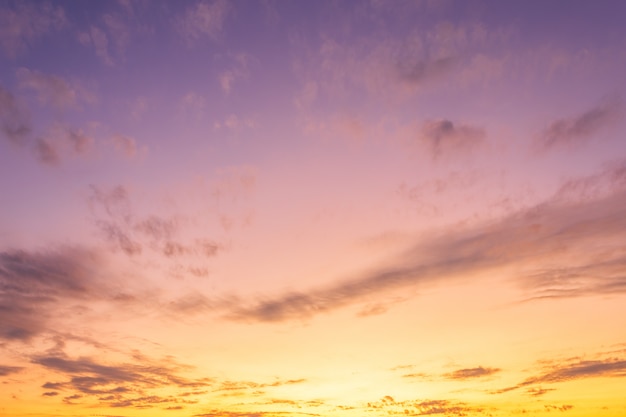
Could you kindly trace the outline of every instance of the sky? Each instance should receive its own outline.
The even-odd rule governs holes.
[[[508,2],[483,0],[259,1],[198,0],[0,1],[0,415],[20,417],[99,416],[243,417],[482,416],[624,416],[626,407],[626,2],[561,0]]]

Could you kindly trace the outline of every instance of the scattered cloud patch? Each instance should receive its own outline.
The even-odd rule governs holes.
[[[224,247],[211,239],[198,237],[194,238],[181,238],[181,220],[175,217],[166,217],[154,215],[139,216],[133,212],[131,202],[129,189],[120,185],[110,188],[103,188],[92,185],[88,201],[94,223],[107,243],[115,250],[120,250],[128,256],[140,255],[146,248],[170,259],[189,258],[203,260],[215,257]],[[186,271],[196,276],[202,272],[195,266],[196,274],[189,270]]]
[[[220,74],[218,79],[221,89],[225,94],[229,94],[235,82],[239,80],[249,78],[249,67],[250,55],[243,53],[233,55],[232,59],[234,64],[231,68],[224,71]]]
[[[0,302],[3,307],[0,311],[0,339],[26,341],[47,330],[48,323],[56,307],[65,300],[92,300],[113,297],[102,280],[102,258],[94,252],[83,249],[67,248],[38,252],[30,252],[17,250],[0,252]]]
[[[544,151],[554,148],[565,147],[578,146],[593,139],[595,135],[614,123],[618,119],[622,113],[622,108],[621,101],[615,98],[606,101],[578,115],[567,118],[558,119],[546,127],[539,135],[535,144],[539,150]]]
[[[30,118],[26,110],[20,105],[15,97],[12,93],[0,86],[0,127],[3,135],[7,140],[15,145],[23,146],[29,140],[32,129],[30,122]]]
[[[292,292],[237,307],[226,313],[226,317],[234,320],[272,322],[305,319],[343,307],[364,302],[371,302],[372,298],[402,288],[453,279],[482,271],[514,265],[530,272],[517,280],[520,286],[530,292],[534,298],[550,294],[567,297],[626,292],[626,281],[622,272],[626,266],[626,255],[618,238],[626,232],[626,219],[622,214],[626,209],[626,189],[617,182],[616,188],[606,196],[591,201],[565,202],[555,199],[510,214],[493,223],[473,226],[463,230],[455,230],[424,242],[418,242],[395,260],[373,271],[351,280],[304,292]],[[543,276],[532,277],[556,262],[567,264],[569,268],[593,269],[594,275],[564,276],[562,280],[547,279]],[[606,175],[607,181],[615,181],[614,176],[623,170],[618,166]]]
[[[0,365],[0,377],[8,376],[9,375],[20,372],[23,368],[21,367],[12,366]]]
[[[106,33],[100,28],[94,25],[92,25],[88,30],[78,34],[78,39],[80,43],[86,46],[93,47],[95,50],[96,54],[105,65],[109,66],[113,66],[115,63],[111,55],[109,48],[109,39]]]
[[[460,369],[444,375],[447,379],[460,380],[466,380],[471,379],[480,378],[493,375],[501,371],[499,368],[486,368],[481,366],[474,368],[468,368]]]
[[[208,37],[215,40],[223,29],[223,25],[228,15],[231,8],[230,3],[225,0],[216,0],[212,1],[199,1],[185,11],[176,21],[176,26],[180,34],[190,46],[203,37]]]
[[[572,360],[549,366],[537,375],[528,378],[516,385],[495,391],[494,393],[502,393],[523,388],[528,387],[527,392],[534,396],[539,396],[545,394],[549,389],[542,389],[542,384],[554,384],[589,378],[622,378],[626,377],[626,359],[622,358],[604,358],[606,359],[588,360]]]
[[[187,378],[179,375],[183,372],[188,371],[188,367],[174,363],[170,358],[159,362],[143,357],[134,357],[134,363],[109,364],[98,361],[88,357],[70,358],[64,355],[55,356],[34,356],[31,362],[62,375],[67,379],[61,382],[46,382],[41,388],[73,393],[64,397],[63,402],[70,404],[95,399],[101,404],[111,407],[125,407],[148,408],[164,404],[192,404],[198,401],[190,398],[203,392],[192,391],[183,396],[171,395],[165,396],[159,395],[152,390],[167,387],[168,389],[185,390],[206,387],[212,385],[212,380],[208,378]]]
[[[0,10],[0,46],[9,59],[14,59],[20,54],[27,50],[29,45],[51,33],[59,30],[63,28],[67,25],[67,21],[64,9],[60,6],[54,6],[48,2],[29,3],[25,2],[19,2],[15,3],[4,3]]]
[[[464,154],[474,150],[485,143],[486,131],[482,128],[466,124],[456,124],[449,120],[445,119],[440,120],[429,120],[424,123],[421,131],[420,140],[425,144],[433,159],[437,159],[450,154]]]
[[[55,75],[45,74],[35,70],[30,70],[26,68],[19,68],[16,73],[20,88],[34,91],[37,95],[40,103],[46,105],[50,105],[56,108],[61,109],[69,108],[77,106],[79,102],[93,102],[93,95],[77,85],[73,84],[62,78]]]
[[[127,158],[131,159],[138,155],[140,150],[135,139],[131,137],[120,134],[116,134],[111,137],[111,142],[115,150],[121,155]],[[140,148],[145,150],[145,148]]]

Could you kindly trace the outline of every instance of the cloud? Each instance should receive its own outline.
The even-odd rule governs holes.
[[[60,163],[60,159],[59,152],[55,145],[47,139],[38,139],[35,148],[35,152],[37,156],[39,161],[44,164],[51,165],[57,165]]]
[[[446,378],[456,380],[465,380],[470,379],[479,378],[492,375],[501,371],[499,368],[485,368],[481,366],[474,368],[468,368],[460,369],[444,375]]]
[[[434,159],[451,154],[466,153],[484,144],[486,135],[484,129],[470,125],[464,124],[455,124],[449,120],[445,119],[439,120],[429,120],[424,123],[421,131],[420,140],[426,145]]]
[[[34,152],[37,158],[42,164],[54,166],[61,164],[64,159],[71,155],[73,156],[84,157],[88,155],[94,147],[95,141],[93,138],[85,134],[82,129],[76,129],[58,124],[49,129],[45,137],[37,139],[35,143]]]
[[[201,95],[195,92],[189,92],[182,97],[180,101],[179,107],[182,112],[187,115],[192,116],[196,118],[200,118],[203,116],[206,105],[206,99]]]
[[[253,120],[249,118],[244,119],[234,114],[230,114],[223,120],[214,122],[214,128],[217,129],[225,128],[234,131],[239,130],[245,128],[251,128],[255,126],[255,124]]]
[[[20,106],[12,93],[0,86],[0,128],[3,135],[7,140],[16,145],[23,145],[29,140],[32,129],[28,113]]]
[[[56,306],[64,300],[70,299],[79,300],[98,299],[113,295],[105,290],[105,286],[100,280],[103,269],[102,260],[96,253],[83,249],[68,247],[40,252],[29,252],[16,250],[0,252],[0,325],[0,339],[26,341],[47,330],[47,325]]]
[[[225,0],[216,0],[211,2],[205,1],[198,2],[193,6],[188,8],[183,15],[178,17],[176,24],[178,31],[188,44],[191,45],[202,37],[207,36],[212,39],[216,39],[222,29],[225,20],[230,10],[231,6],[229,2]]]
[[[4,365],[0,365],[0,377],[8,376],[8,375],[20,372],[23,368],[22,367],[8,366]]]
[[[169,258],[196,258],[204,260],[214,257],[223,249],[222,245],[208,238],[194,238],[180,239],[181,224],[176,217],[164,217],[155,215],[139,216],[132,212],[130,193],[126,187],[118,186],[108,189],[91,185],[91,192],[88,201],[95,225],[99,229],[104,240],[116,250],[120,250],[127,255],[131,256],[140,255],[144,249],[149,249]],[[197,268],[187,271],[193,274],[199,271]]]
[[[450,72],[457,64],[458,60],[452,57],[445,57],[427,61],[423,60],[415,61],[401,61],[397,62],[397,75],[399,79],[413,89]]]
[[[249,54],[240,53],[231,57],[235,64],[229,69],[224,71],[220,74],[218,79],[221,87],[224,93],[229,94],[235,81],[249,77],[249,71],[248,67],[250,59]]]
[[[516,385],[495,391],[496,394],[510,391],[525,387],[529,387],[528,392],[532,395],[537,396],[542,395],[549,390],[535,387],[535,385],[562,383],[575,380],[588,378],[613,377],[623,378],[626,377],[626,359],[622,358],[607,358],[609,359],[587,360],[574,360],[550,366],[538,375],[528,378]]]
[[[484,407],[473,406],[463,402],[448,400],[416,400],[396,401],[392,396],[384,396],[381,400],[367,403],[367,409],[380,411],[390,415],[418,416],[431,415],[470,415],[476,413],[483,413]]]
[[[188,397],[202,394],[204,391],[193,391],[181,392],[182,396],[176,395],[161,396],[157,394],[158,390],[166,387],[170,390],[187,390],[191,388],[200,388],[212,385],[212,380],[208,378],[188,378],[178,375],[190,367],[174,363],[170,357],[157,361],[136,354],[132,363],[106,364],[88,357],[70,358],[64,355],[48,356],[33,356],[32,362],[54,372],[63,375],[66,379],[60,382],[45,382],[41,388],[73,393],[64,398],[63,402],[96,400],[101,404],[111,407],[125,407],[148,408],[160,404],[189,404],[198,402]]]
[[[105,65],[113,66],[114,62],[109,51],[109,39],[105,32],[97,26],[92,25],[88,31],[82,32],[77,36],[80,43],[86,46],[91,46],[96,50],[96,54]]]
[[[604,129],[614,123],[620,117],[622,108],[621,101],[614,97],[602,103],[581,114],[568,118],[559,119],[553,122],[541,132],[535,142],[536,149],[543,151],[559,147],[578,146],[593,139],[593,137]]]
[[[138,147],[135,139],[131,137],[119,134],[115,134],[111,139],[114,149],[120,154],[128,158],[132,158],[136,156],[138,152]]]
[[[14,7],[10,7],[5,4],[0,9],[0,46],[8,58],[15,59],[18,55],[26,50],[30,44],[43,37],[66,26],[67,22],[63,7],[52,5],[48,2],[29,3],[23,2],[17,2]]]
[[[225,313],[226,317],[233,320],[274,322],[308,318],[349,305],[375,300],[388,292],[402,288],[473,275],[479,272],[515,265],[519,267],[519,275],[510,278],[534,297],[557,292],[562,297],[626,292],[626,278],[621,273],[626,265],[626,255],[623,250],[623,238],[626,227],[626,165],[619,165],[602,175],[603,181],[614,185],[607,194],[592,200],[564,200],[557,195],[548,201],[506,216],[489,224],[478,225],[462,230],[455,230],[417,243],[403,254],[372,271],[328,286],[301,292],[292,292],[233,308]],[[566,276],[563,280],[549,280],[532,278],[533,273],[539,273],[558,263],[565,268],[593,268],[597,274],[580,276],[575,279]]]
[[[20,88],[33,90],[37,93],[39,102],[43,104],[48,104],[60,109],[71,107],[75,107],[79,101],[92,101],[93,99],[90,94],[81,88],[72,84],[60,77],[43,73],[25,68],[19,68],[16,73]]]

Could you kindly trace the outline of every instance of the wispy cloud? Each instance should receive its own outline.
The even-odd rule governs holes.
[[[23,368],[21,367],[12,366],[0,365],[0,377],[8,376],[8,375],[20,372]]]
[[[47,74],[34,70],[30,70],[26,68],[19,68],[16,73],[20,88],[32,90],[37,94],[40,103],[53,106],[60,109],[75,107],[80,101],[87,102],[91,102],[94,100],[93,95],[82,88],[58,76]]]
[[[104,188],[92,185],[88,202],[96,225],[105,240],[116,250],[120,250],[128,256],[140,255],[145,248],[156,252],[168,258],[189,258],[208,259],[217,255],[224,248],[219,243],[207,238],[195,238],[181,239],[180,234],[180,219],[173,217],[164,217],[153,214],[140,216],[133,212],[131,202],[129,190],[123,186]]]
[[[176,22],[176,26],[179,32],[190,46],[203,36],[207,36],[212,39],[216,39],[219,34],[222,30],[224,23],[232,6],[227,0],[215,0],[213,1],[201,1],[190,7],[185,11],[183,15],[179,16]]]
[[[86,31],[82,32],[77,36],[80,43],[86,46],[90,46],[94,48],[97,56],[101,59],[103,63],[109,66],[113,66],[114,62],[109,50],[109,39],[105,32],[99,27],[93,25]]]
[[[372,410],[378,410],[393,415],[419,416],[428,415],[471,415],[482,414],[486,407],[477,406],[462,402],[444,399],[432,400],[415,400],[397,401],[392,397],[388,395],[377,401],[367,403],[367,409]]]
[[[481,225],[432,238],[428,243],[418,242],[401,256],[383,267],[354,279],[304,292],[293,292],[260,301],[251,305],[238,307],[227,313],[227,318],[248,321],[280,321],[307,318],[352,304],[368,301],[396,289],[465,276],[481,271],[516,264],[536,273],[545,270],[545,265],[560,262],[568,268],[596,268],[596,275],[552,281],[532,278],[532,273],[514,277],[523,288],[535,296],[555,292],[563,296],[575,296],[625,292],[626,288],[623,275],[624,256],[617,240],[613,239],[626,231],[626,219],[622,214],[626,209],[626,181],[618,174],[626,171],[621,166],[607,172],[602,179],[613,184],[613,189],[606,195],[590,201],[565,202],[557,198],[512,214],[488,225]],[[595,241],[593,247],[587,244]]]
[[[30,118],[26,110],[20,105],[15,97],[12,93],[0,86],[0,119],[2,134],[7,140],[16,145],[25,145],[30,138],[32,128],[30,122]]]
[[[64,355],[55,356],[34,356],[32,362],[65,377],[63,382],[47,382],[42,385],[49,395],[60,395],[59,391],[65,392],[64,402],[70,404],[97,399],[99,403],[111,407],[149,408],[156,405],[187,404],[198,403],[193,397],[206,391],[183,391],[185,390],[201,388],[212,385],[211,378],[187,378],[179,375],[189,367],[180,365],[167,358],[158,363],[143,356],[135,356],[133,363],[106,364],[88,357],[70,358]],[[181,395],[170,395],[164,396],[153,390],[164,387],[179,390]]]
[[[612,98],[578,115],[567,118],[558,119],[547,126],[538,136],[535,144],[538,149],[544,151],[554,148],[580,145],[593,139],[595,135],[615,122],[621,114],[622,110],[621,100],[617,98]]]
[[[613,377],[623,378],[626,377],[626,359],[622,357],[614,357],[592,360],[585,360],[575,359],[550,365],[539,374],[528,378],[516,385],[492,392],[497,394],[527,387],[530,394],[536,396],[542,395],[549,390],[540,387],[545,384],[553,384],[588,378]]]
[[[229,94],[235,82],[249,77],[249,66],[250,56],[244,53],[240,53],[232,56],[233,65],[228,69],[221,73],[218,78],[222,90],[225,94]]]
[[[16,3],[5,3],[0,9],[0,46],[4,52],[10,59],[14,59],[28,48],[28,45],[50,33],[61,29],[67,25],[67,21],[64,9],[59,6],[54,6],[48,2],[33,3],[23,2]]]
[[[55,124],[47,131],[45,136],[37,139],[35,145],[34,152],[40,162],[47,165],[60,165],[67,157],[85,157],[90,154],[95,145],[95,139],[87,134],[81,129],[76,129],[59,124]]]
[[[61,248],[59,249],[40,252],[10,251],[0,252],[0,301],[3,307],[0,311],[0,339],[26,341],[38,334],[47,330],[47,326],[53,312],[60,302],[67,299],[84,300],[106,298],[115,298],[115,294],[108,292],[102,280],[102,260],[96,253],[83,249]]]
[[[460,380],[465,380],[485,377],[490,376],[497,373],[501,371],[499,368],[487,368],[480,366],[481,367],[459,369],[450,373],[444,375],[447,379]]]
[[[119,154],[124,156],[127,158],[134,158],[138,153],[140,149],[137,144],[136,140],[132,137],[120,134],[116,134],[111,137],[111,142],[114,148]]]
[[[467,124],[456,124],[451,121],[446,119],[441,120],[428,120],[423,124],[420,139],[427,147],[433,158],[436,159],[451,154],[467,153],[484,144],[486,136],[485,129]]]

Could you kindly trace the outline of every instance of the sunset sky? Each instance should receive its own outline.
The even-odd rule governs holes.
[[[0,1],[0,415],[20,417],[97,416],[195,417],[564,416],[626,416],[626,2],[621,0],[470,1],[247,1],[208,0],[176,1]]]

